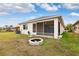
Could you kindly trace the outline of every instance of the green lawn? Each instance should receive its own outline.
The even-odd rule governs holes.
[[[58,40],[53,39],[49,39],[45,40],[44,45],[42,47],[48,50],[53,50],[50,52],[54,53],[54,55],[79,55],[79,34],[72,33],[70,32],[65,32],[67,33],[63,33],[63,35],[62,39]],[[47,54],[50,55],[50,54],[51,53]],[[54,49],[54,52],[52,52],[53,51]]]
[[[69,33],[63,33],[63,37],[60,41],[62,46],[67,50],[71,53],[69,54],[75,55],[79,55],[79,34]]]
[[[42,56],[54,56],[55,54],[55,56],[59,55],[57,56],[61,55],[59,56],[63,55],[61,56],[67,55],[71,55],[69,56],[74,55],[79,55],[79,35],[77,34],[72,33],[68,32],[67,33],[63,33],[63,37],[59,40],[53,39],[54,38],[48,39],[49,38],[44,38],[44,42],[43,45],[39,46],[32,46],[28,44],[28,39],[30,38],[26,35],[21,35],[23,34],[17,35],[15,34],[17,33],[11,32],[1,32],[0,35],[0,55],[28,55],[26,56],[31,55],[29,56],[33,55],[32,56],[38,55],[37,56],[41,55]]]
[[[6,40],[19,39],[24,39],[28,37],[27,35],[19,35],[14,32],[0,32],[0,40]]]

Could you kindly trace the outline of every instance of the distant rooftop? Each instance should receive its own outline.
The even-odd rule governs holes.
[[[79,19],[78,21],[76,21],[73,25],[73,26],[79,23]]]

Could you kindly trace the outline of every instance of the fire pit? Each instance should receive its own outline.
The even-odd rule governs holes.
[[[33,38],[29,40],[29,44],[32,45],[42,45],[43,41],[43,39],[41,38]]]

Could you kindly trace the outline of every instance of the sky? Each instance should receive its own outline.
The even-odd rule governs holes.
[[[11,25],[15,26],[19,23],[32,19],[39,17],[46,16],[63,16],[63,18],[65,25],[69,23],[73,23],[72,24],[76,22],[78,19],[79,21],[79,4],[77,3],[0,3],[0,27],[7,25]]]

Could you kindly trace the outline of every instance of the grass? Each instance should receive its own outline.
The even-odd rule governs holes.
[[[62,44],[61,44],[64,48],[68,50],[72,53],[74,54],[72,55],[77,54],[79,55],[78,52],[79,54],[79,34],[69,33],[63,33],[63,38],[60,40]]]
[[[55,56],[59,55],[57,56],[61,55],[59,56],[63,55],[62,56],[66,55],[70,56],[68,55],[79,55],[79,35],[77,34],[76,34],[69,32],[63,33],[63,37],[59,40],[53,39],[54,38],[47,39],[49,38],[44,38],[44,42],[43,45],[39,46],[32,46],[28,44],[28,39],[29,39],[28,35],[24,35],[20,34],[21,35],[16,35],[16,33],[12,32],[4,32],[0,33],[0,55],[4,56],[2,55],[6,56],[4,55],[23,55],[24,56],[25,55],[30,56],[28,55],[32,56],[30,55],[35,56],[37,55],[38,57],[39,55],[42,56]]]
[[[21,35],[17,34],[14,32],[0,32],[0,40],[6,40],[19,39],[24,39],[28,37],[27,35]]]
[[[53,39],[49,39],[45,40],[45,41],[42,47],[45,49],[49,50],[50,51],[52,49],[51,53],[55,53],[54,54],[55,55],[79,55],[79,34],[77,34],[70,32],[66,32],[62,34],[64,35],[63,36],[62,39],[58,40]],[[53,52],[53,51],[54,51],[55,52]],[[57,54],[57,52],[58,52],[58,53]],[[50,53],[49,54],[50,56]],[[53,55],[53,54],[52,54],[52,55]]]

